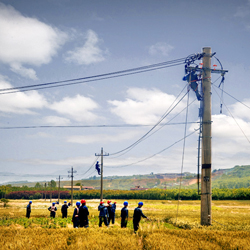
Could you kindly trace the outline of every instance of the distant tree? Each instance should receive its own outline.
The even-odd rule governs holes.
[[[35,185],[35,188],[38,189],[42,188],[42,186],[38,181]]]
[[[52,180],[48,183],[48,187],[50,187],[55,188],[56,186],[56,182],[53,180]]]
[[[81,186],[81,183],[76,183],[75,186]]]
[[[1,201],[2,202],[5,204],[2,206],[7,207],[7,203],[10,201],[8,199],[2,198]]]

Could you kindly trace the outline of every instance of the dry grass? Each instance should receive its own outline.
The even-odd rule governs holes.
[[[129,220],[127,229],[120,229],[120,210],[122,207],[122,201],[117,200],[116,224],[109,227],[98,228],[98,210],[97,212],[98,200],[92,200],[86,202],[90,212],[90,226],[87,230],[82,228],[76,229],[72,228],[71,217],[73,213],[73,208],[69,208],[69,219],[64,219],[60,218],[60,206],[59,204],[56,219],[50,219],[48,208],[51,203],[42,201],[33,201],[31,217],[30,219],[25,218],[25,208],[28,201],[22,201],[12,200],[7,208],[0,207],[0,217],[1,249],[79,249],[122,249],[126,248],[131,249],[234,249],[250,249],[249,243],[250,233],[250,201],[213,201],[212,213],[213,225],[209,227],[203,227],[199,225],[200,209],[200,201],[180,201],[178,217],[177,216],[177,201],[144,201],[143,212],[151,219],[150,221],[142,220],[140,224],[140,228],[136,236],[133,232],[132,221],[133,210],[138,202],[137,200],[129,200]]]

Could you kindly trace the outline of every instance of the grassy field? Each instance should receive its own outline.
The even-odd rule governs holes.
[[[133,210],[138,202],[137,200],[129,200],[129,220],[127,229],[120,229],[120,211],[123,201],[117,200],[116,222],[108,228],[106,227],[98,228],[98,200],[88,200],[87,204],[90,214],[90,227],[86,229],[82,228],[74,229],[71,220],[74,208],[69,208],[69,217],[62,220],[60,211],[61,205],[58,205],[58,211],[55,219],[49,218],[49,211],[46,209],[50,206],[50,202],[41,200],[33,201],[31,215],[30,219],[25,218],[25,210],[28,200],[10,200],[8,208],[0,207],[0,221],[1,249],[103,249],[107,248],[112,249],[188,249],[250,249],[249,238],[250,240],[250,201],[213,201],[212,208],[212,226],[206,227],[200,226],[200,201],[180,201],[177,216],[177,201],[144,201],[143,212],[151,219],[148,221],[143,219],[140,224],[140,228],[137,234],[134,234],[132,223]]]

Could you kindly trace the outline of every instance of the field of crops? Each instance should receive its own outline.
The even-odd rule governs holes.
[[[177,201],[149,200],[144,200],[143,212],[151,219],[147,221],[143,219],[140,224],[140,230],[134,235],[132,223],[133,210],[138,202],[137,200],[129,200],[129,220],[127,229],[120,229],[120,211],[123,201],[117,200],[116,222],[108,228],[104,226],[101,228],[98,227],[98,200],[88,200],[87,204],[90,214],[90,227],[86,229],[82,228],[74,229],[72,225],[71,218],[73,212],[73,208],[69,208],[69,217],[62,220],[60,211],[61,205],[58,205],[58,211],[55,219],[49,218],[49,212],[47,208],[51,205],[49,201],[37,200],[33,201],[31,215],[30,219],[25,218],[25,210],[28,200],[10,200],[8,208],[0,207],[0,221],[1,249],[102,249],[185,249],[250,249],[249,238],[250,240],[250,201],[213,201],[212,208],[212,226],[206,227],[199,226],[200,216],[200,201],[180,201],[177,215]]]

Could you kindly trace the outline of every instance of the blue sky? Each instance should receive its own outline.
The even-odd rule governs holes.
[[[10,1],[0,1],[0,89],[37,84],[102,74],[186,57],[191,54],[202,52],[202,48],[209,46],[228,72],[223,89],[238,100],[224,94],[223,114],[220,114],[220,89],[212,87],[212,113],[213,117],[212,162],[213,169],[226,168],[249,164],[250,116],[249,80],[250,76],[249,50],[250,32],[250,1],[232,1],[228,0],[212,1],[125,1],[100,1],[54,0],[34,1],[30,0]],[[95,153],[100,153],[101,147],[110,154],[126,148],[150,130],[151,126],[108,128],[95,127],[99,125],[154,125],[169,107],[186,84],[182,80],[184,73],[184,65],[179,66],[123,77],[62,87],[0,95],[0,131],[1,135],[0,168],[1,175],[0,182],[15,180],[49,180],[60,175],[67,179],[67,171],[73,166],[77,171],[76,178],[82,179],[96,174],[93,169],[84,174],[96,160]],[[177,124],[165,126],[154,134],[120,157],[104,157],[104,176],[175,172],[181,172],[183,140],[169,149],[143,162],[126,167],[120,167],[144,159],[157,153],[184,137],[185,110],[173,120]],[[198,135],[195,133],[186,140],[184,164],[184,171],[197,172],[197,143]],[[195,94],[190,92],[190,102],[194,100],[193,104],[189,106],[188,122],[197,122],[199,103],[195,98]],[[94,127],[86,128],[49,128],[3,129],[3,127],[46,126],[69,126],[88,125]],[[186,106],[187,101],[185,98],[163,122],[167,122]],[[192,133],[199,125],[189,124],[186,133]],[[211,82],[216,80],[219,76],[214,74]],[[219,64],[213,57],[212,64]]]

